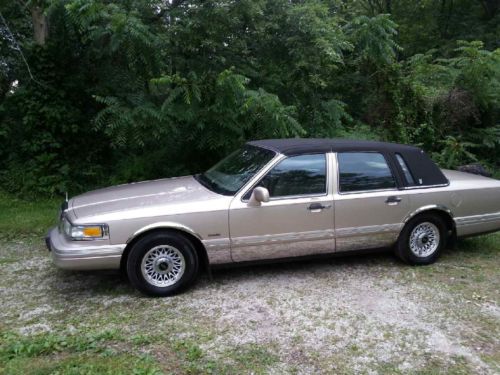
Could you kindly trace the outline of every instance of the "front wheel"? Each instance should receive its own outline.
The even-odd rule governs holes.
[[[422,214],[410,220],[403,229],[396,245],[396,254],[404,261],[410,264],[417,265],[424,265],[433,263],[440,255],[446,244],[446,225],[442,218],[436,215],[430,214]]]
[[[172,232],[157,232],[145,236],[134,244],[129,254],[127,261],[127,274],[130,281],[133,286],[140,291],[146,294],[154,296],[168,296],[176,293],[186,287],[192,282],[196,275],[198,270],[198,258],[194,247],[190,241],[180,234]]]

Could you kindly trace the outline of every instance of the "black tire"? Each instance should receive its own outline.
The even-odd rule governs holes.
[[[395,250],[397,256],[406,263],[413,265],[426,265],[434,263],[438,259],[446,245],[447,239],[447,229],[445,221],[439,216],[431,213],[427,214],[423,213],[411,219],[404,227],[398,239]],[[439,234],[436,248],[434,245],[437,237],[432,235],[436,228]],[[413,248],[415,251],[412,250],[411,239],[414,232],[413,240],[414,238]],[[427,228],[429,235],[425,241],[425,231]],[[428,251],[424,251],[426,243],[430,245]],[[422,251],[421,255],[415,254],[420,250]],[[418,234],[420,230],[420,236]]]
[[[134,244],[128,256],[126,267],[128,278],[131,283],[136,289],[145,294],[152,296],[169,296],[179,292],[186,288],[189,284],[193,282],[198,273],[199,263],[198,257],[195,249],[191,241],[181,234],[175,232],[165,231],[154,232],[143,237]],[[154,249],[158,252],[172,251],[179,264],[184,264],[182,275],[180,272],[177,280],[172,281],[173,283],[165,286],[161,285],[154,285],[155,280],[151,278],[149,279],[143,274],[143,261],[148,253],[148,259],[155,259],[158,261],[153,263],[158,267],[158,272],[152,274],[156,276],[167,273],[173,263],[166,261],[173,259],[166,255],[154,255]],[[168,268],[163,270],[159,269],[159,267]]]

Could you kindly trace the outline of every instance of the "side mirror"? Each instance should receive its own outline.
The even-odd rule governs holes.
[[[259,204],[263,202],[268,202],[269,200],[269,192],[266,188],[262,187],[256,187],[253,191],[249,202],[253,202],[255,204]]]

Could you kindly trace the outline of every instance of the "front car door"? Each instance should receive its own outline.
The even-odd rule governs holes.
[[[316,154],[282,157],[263,177],[259,178],[248,188],[236,196],[231,203],[229,213],[229,226],[231,242],[231,255],[234,262],[293,257],[313,254],[330,253],[335,250],[334,227],[333,189],[331,184],[332,154]],[[254,206],[249,202],[252,191],[257,185],[269,189],[270,200]]]
[[[334,195],[336,244],[337,251],[345,251],[383,247],[392,245],[396,241],[410,208],[408,191],[398,189],[393,165],[389,161],[389,156],[378,152],[340,152],[336,155],[336,190]]]

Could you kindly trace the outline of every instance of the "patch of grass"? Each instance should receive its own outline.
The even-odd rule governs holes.
[[[25,374],[32,375],[55,374],[135,374],[153,375],[161,373],[157,364],[150,356],[131,354],[119,353],[109,345],[121,342],[125,339],[115,330],[105,330],[100,332],[76,333],[72,335],[59,335],[51,333],[40,334],[33,336],[23,336],[10,332],[0,333],[0,374]]]
[[[360,348],[356,345],[354,344],[350,346],[349,346],[348,350],[353,354],[359,353],[360,352]]]
[[[0,239],[7,240],[25,238],[41,237],[45,235],[50,227],[56,224],[58,209],[62,200],[23,200],[19,199],[0,191]]]
[[[267,368],[278,361],[278,357],[272,353],[271,348],[263,345],[253,344],[246,344],[235,348],[235,349],[228,353],[229,357],[234,361],[236,368],[231,369],[230,373],[240,373],[251,370],[255,373],[265,373]]]
[[[481,359],[487,363],[488,363],[491,368],[492,368],[494,373],[500,374],[500,353],[498,350],[489,355],[481,355]]]
[[[268,367],[275,363],[279,360],[268,345],[252,344],[246,344],[235,347],[226,351],[219,356],[224,360],[216,360],[206,354],[195,341],[189,340],[175,340],[170,343],[172,349],[169,350],[163,346],[155,348],[156,356],[161,364],[162,370],[166,373],[209,374],[243,374],[247,373],[258,374],[263,374],[267,373]]]
[[[193,362],[194,362],[202,358],[203,354],[202,350],[199,347],[199,346],[192,342],[182,340],[174,343],[174,349],[179,352],[182,352],[188,361]]]
[[[13,258],[0,258],[0,265],[9,264],[9,263],[13,263],[17,262],[17,259]]]
[[[156,336],[144,334],[136,334],[131,337],[131,340],[133,344],[139,347],[152,344],[152,343],[157,342],[161,340],[161,336],[158,335]]]
[[[177,360],[174,360],[180,368],[180,371],[191,374],[220,374],[225,372],[221,364],[206,357],[206,356],[202,349],[193,341],[187,340],[172,341],[172,348],[176,354]],[[168,368],[164,368],[165,372],[169,372],[171,365],[168,365]]]
[[[428,361],[423,368],[416,371],[415,372],[416,375],[467,375],[475,372],[474,371],[463,356],[453,356],[453,362],[446,363],[441,360],[434,358]]]
[[[75,352],[82,352],[86,351],[101,352],[105,349],[105,343],[109,341],[121,338],[116,330],[105,330],[101,332],[94,332],[83,334],[77,334],[69,336],[65,336],[48,333],[31,336],[21,336],[12,332],[0,333],[1,342],[0,347],[0,362],[5,362],[17,357],[35,357],[43,355],[50,355],[55,353],[68,351]]]
[[[402,370],[396,365],[392,363],[381,363],[377,365],[375,369],[378,373],[385,374],[393,374],[395,375],[400,374],[429,375],[467,375],[475,372],[474,371],[463,357],[459,356],[453,356],[453,362],[446,362],[434,357],[427,359],[424,365],[420,368],[416,368],[409,370]]]
[[[97,355],[78,355],[71,353],[62,353],[57,356],[49,356],[33,358],[28,361],[24,358],[17,358],[7,363],[2,371],[0,364],[0,373],[9,374],[39,375],[58,374],[71,375],[94,374],[113,374],[153,375],[162,373],[153,359],[148,356],[139,356],[131,354],[119,354],[111,356]]]
[[[475,237],[468,238],[459,240],[457,246],[455,254],[465,257],[473,257],[478,255],[488,257],[497,253],[500,247],[500,233],[497,233]]]

